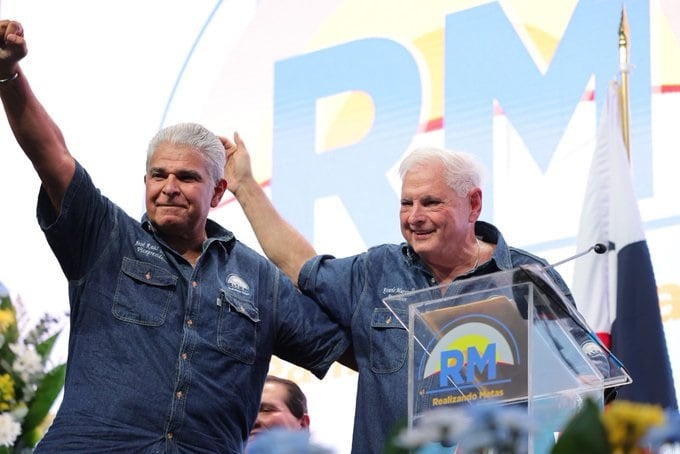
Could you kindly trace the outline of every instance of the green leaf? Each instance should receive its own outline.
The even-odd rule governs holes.
[[[591,453],[604,454],[611,452],[607,437],[606,431],[600,418],[600,408],[592,399],[586,399],[582,408],[569,422],[561,435],[558,439],[551,452],[553,454]]]
[[[384,447],[383,454],[408,454],[409,450],[400,447],[396,445],[396,440],[398,436],[402,430],[406,429],[407,423],[405,419],[401,418],[395,426],[391,430],[388,437],[388,441],[386,446]]]
[[[36,350],[44,362],[48,358],[59,335],[61,331],[59,331],[44,341],[35,346]]]
[[[33,447],[39,439],[32,440],[26,439],[26,437],[32,438],[36,437],[35,430],[43,421],[63,387],[65,378],[66,364],[62,364],[54,368],[44,376],[34,396],[29,405],[29,409],[22,426],[22,431],[27,445]]]
[[[43,436],[43,432],[37,428],[33,428],[35,429],[25,432],[23,432],[21,436],[22,441],[22,445],[29,448],[34,448]],[[15,444],[15,449],[17,446]]]
[[[9,297],[10,296],[4,296],[0,298],[0,309],[8,309],[13,308],[13,306]]]

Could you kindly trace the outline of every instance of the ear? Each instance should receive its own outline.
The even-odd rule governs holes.
[[[310,419],[308,414],[306,412],[300,420],[301,428],[309,428],[310,424]]]
[[[475,187],[469,192],[470,208],[470,222],[475,222],[480,216],[482,208],[482,191],[480,187]]]
[[[227,187],[227,183],[226,179],[222,178],[216,184],[214,189],[214,193],[210,204],[212,208],[217,207],[222,198],[226,191]]]

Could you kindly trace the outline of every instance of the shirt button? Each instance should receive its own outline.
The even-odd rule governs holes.
[[[172,439],[173,438],[173,434],[174,433],[170,432],[166,434],[166,436],[168,439]]]
[[[183,396],[183,395],[182,391],[177,391],[176,394],[177,399],[181,399]]]
[[[188,353],[184,352],[181,355],[181,359],[184,360],[186,360],[188,355],[186,354]]]
[[[192,281],[192,285],[194,288],[198,286],[198,282],[196,281]]]
[[[187,324],[188,326],[192,326],[193,324],[193,322],[190,318],[188,321],[187,319]]]
[[[148,281],[149,280],[152,278],[152,274],[149,272],[148,271],[145,275],[145,277]]]

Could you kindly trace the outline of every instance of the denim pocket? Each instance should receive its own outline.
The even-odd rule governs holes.
[[[112,310],[113,315],[117,318],[124,321],[149,326],[159,326],[164,323],[170,302],[174,294],[178,277],[165,269],[153,264],[124,257],[118,279]]]
[[[253,364],[255,360],[257,329],[260,321],[258,308],[250,301],[237,297],[232,293],[228,293],[221,289],[217,302],[220,307],[217,331],[217,345],[220,350],[246,364]]]
[[[408,335],[407,331],[400,322],[388,308],[376,308],[373,313],[370,332],[370,363],[372,371],[376,373],[390,373],[399,370],[404,364],[406,359],[408,348]],[[405,311],[404,314],[399,314],[402,320],[406,320],[407,315]]]

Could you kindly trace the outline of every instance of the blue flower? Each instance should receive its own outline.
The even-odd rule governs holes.
[[[503,453],[528,452],[528,437],[536,428],[527,411],[526,407],[508,405],[502,406],[492,404],[488,405],[475,405],[468,408],[472,419],[468,430],[462,434],[459,443],[460,452],[474,452],[486,448],[494,448],[494,452]]]
[[[649,444],[650,448],[655,451],[660,449],[662,445],[671,444],[680,444],[680,413],[676,410],[667,410],[665,413],[665,419],[663,424],[659,426],[655,426],[651,427],[641,442],[645,444]]]
[[[246,448],[246,454],[330,454],[331,451],[315,445],[310,442],[310,433],[305,430],[301,430],[293,431],[282,428],[273,428],[260,433],[249,442]]]
[[[535,431],[535,425],[528,414],[526,407],[510,406],[503,406],[492,403],[459,407],[449,407],[425,412],[414,427],[401,433],[396,440],[398,446],[409,449],[422,448],[432,443],[438,443],[446,447],[456,446],[456,452],[460,453],[477,452],[489,448],[493,448],[495,452],[504,453],[527,452],[529,435]]]

